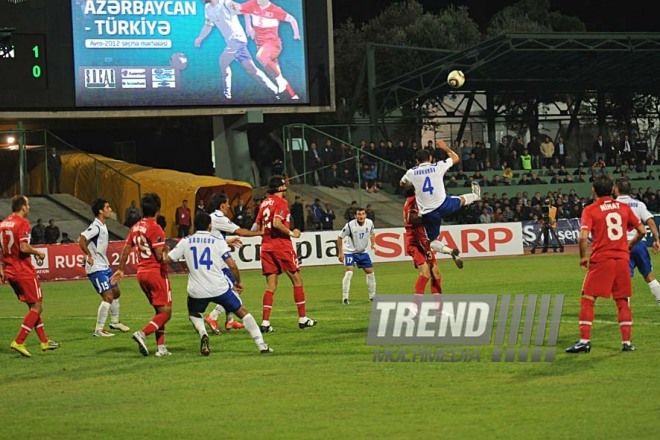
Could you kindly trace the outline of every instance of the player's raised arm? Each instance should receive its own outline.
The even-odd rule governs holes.
[[[437,139],[436,142],[437,147],[444,151],[452,160],[453,164],[457,164],[460,162],[460,158],[457,153],[456,153],[452,150],[446,144],[442,139]]]

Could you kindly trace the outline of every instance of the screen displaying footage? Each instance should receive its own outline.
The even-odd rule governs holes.
[[[304,26],[303,0],[72,0],[72,11],[76,107],[107,107],[291,105],[309,103]]]

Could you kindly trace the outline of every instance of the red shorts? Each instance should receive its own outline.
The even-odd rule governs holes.
[[[583,294],[597,297],[618,299],[631,297],[632,293],[632,287],[628,261],[624,259],[612,259],[604,261],[590,264],[583,283],[582,292]]]
[[[427,253],[417,246],[413,245],[407,245],[407,254],[412,257],[414,264],[416,268],[425,263],[427,263],[430,267],[436,264],[435,254],[431,251],[431,258],[428,257]]]
[[[266,251],[261,248],[260,256],[262,268],[262,275],[280,274],[283,272],[296,272],[300,270],[296,253],[294,249],[286,250],[280,250]]]
[[[141,288],[152,306],[172,306],[172,298],[170,284],[167,275],[163,276],[158,272],[148,272],[144,273],[138,273],[137,279]]]
[[[277,59],[281,53],[282,48],[281,41],[277,40],[273,40],[265,42],[259,47],[257,52],[259,57],[264,57],[268,59],[273,60]]]
[[[18,299],[22,302],[29,304],[33,304],[41,302],[43,299],[43,295],[38,278],[30,278],[32,279],[9,280],[9,283],[13,289]]]

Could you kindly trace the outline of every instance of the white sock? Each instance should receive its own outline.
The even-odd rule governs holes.
[[[224,91],[225,95],[230,97],[231,95],[232,83],[232,71],[230,67],[226,67],[224,73]]]
[[[446,247],[443,243],[437,240],[433,240],[430,244],[431,249],[434,251],[442,253],[445,253],[443,249]]]
[[[257,325],[256,321],[252,315],[249,313],[242,318],[242,322],[252,338],[255,343],[260,350],[265,348],[266,345],[264,341],[263,336],[258,325]]]
[[[210,319],[217,321],[219,316],[220,315],[225,312],[225,309],[220,305],[216,305],[214,309],[211,311],[209,315]]]
[[[345,274],[343,278],[342,285],[343,290],[342,293],[342,298],[344,299],[348,299],[349,297],[351,281],[353,275],[353,271],[345,271]]]
[[[234,321],[233,314],[234,313],[228,312],[226,315],[226,322],[230,322]]]
[[[275,78],[275,82],[277,83],[278,88],[278,92],[281,93],[286,90],[286,87],[288,83],[285,78],[281,75]]]
[[[198,316],[189,316],[189,318],[194,327],[200,336],[201,337],[208,334],[207,333],[206,328],[204,323],[204,319]]]
[[[98,309],[97,316],[96,329],[103,329],[105,325],[107,318],[109,310],[110,310],[111,304],[104,301],[102,301]]]
[[[256,74],[257,77],[262,81],[265,86],[275,94],[280,93],[281,93],[278,88],[263,71],[257,69]]]
[[[464,206],[470,205],[471,204],[478,200],[477,197],[477,195],[472,193],[467,193],[460,196],[463,197],[465,201]]]
[[[370,273],[366,274],[366,281],[368,288],[369,294],[369,298],[373,298],[375,296],[376,292],[376,284],[375,273],[371,272],[373,273]]]
[[[659,305],[660,305],[660,282],[656,279],[649,283],[648,284],[649,287],[652,293]]]
[[[114,323],[118,323],[119,321],[119,311],[120,309],[119,298],[115,299],[114,299],[110,306],[110,310],[111,322]]]
[[[451,255],[452,251],[453,250],[445,245],[443,245],[440,251],[440,252],[444,254]]]

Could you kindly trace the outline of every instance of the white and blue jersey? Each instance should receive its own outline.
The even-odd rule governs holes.
[[[371,241],[371,237],[375,234],[373,222],[369,219],[365,219],[364,223],[360,225],[355,218],[347,223],[341,231],[339,237],[343,240],[344,262],[345,266],[352,266],[357,265],[358,268],[369,268],[373,267],[368,251]]]
[[[211,214],[212,228],[211,232],[215,235],[225,238],[227,233],[234,234],[240,227],[234,223],[227,217],[224,214],[221,210],[216,210]],[[229,280],[232,286],[236,283],[236,281],[223,260],[222,263],[223,271]]]
[[[235,59],[240,62],[247,61],[252,59],[247,47],[247,36],[237,17],[238,12],[233,10],[229,4],[231,0],[220,0],[217,5],[213,6],[210,2],[205,5],[205,24],[209,26],[215,25],[224,37],[225,41],[225,51],[233,54]]]
[[[97,218],[90,225],[81,235],[86,240],[88,249],[94,260],[94,264],[90,266],[85,259],[85,270],[88,277],[99,295],[118,285],[110,282],[112,274],[107,256],[107,252],[109,236],[106,224],[102,222]]]
[[[229,247],[224,239],[205,231],[198,231],[194,234],[184,238],[168,253],[171,260],[178,261],[184,259],[189,272],[187,288],[188,294],[188,307],[190,315],[203,313],[210,302],[214,302],[223,306],[227,312],[233,312],[239,309],[242,305],[240,298],[231,288],[231,284],[225,275],[220,264],[226,259],[231,258]]]
[[[415,189],[415,196],[420,215],[421,215],[426,234],[430,241],[438,239],[442,218],[450,215],[458,211],[461,206],[461,201],[459,197],[447,195],[443,180],[445,174],[453,165],[453,161],[450,157],[445,160],[433,163],[426,162],[419,165],[408,170],[400,181],[405,184],[412,184]]]
[[[421,215],[428,213],[440,207],[447,196],[443,180],[444,175],[453,165],[453,161],[450,157],[445,160],[433,163],[425,162],[408,170],[404,175],[401,180],[404,184],[411,184],[414,186],[417,205]]]
[[[630,252],[629,268],[631,277],[634,276],[634,269],[637,268],[644,278],[653,271],[651,258],[647,248],[646,240],[643,239],[632,248]],[[644,225],[653,216],[648,210],[644,203],[627,195],[619,196],[616,200],[625,203],[630,206],[632,210]],[[635,237],[636,230],[628,231],[628,241]]]

